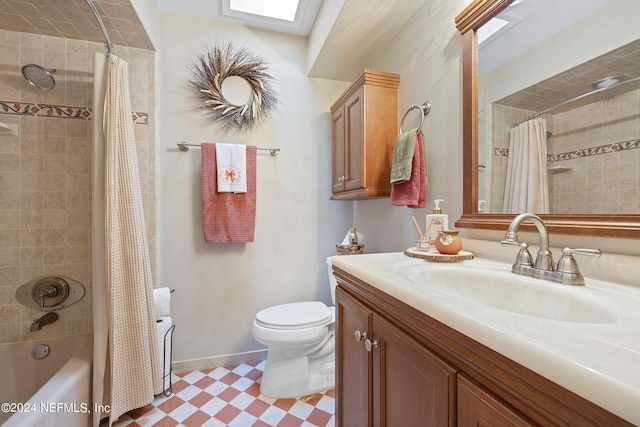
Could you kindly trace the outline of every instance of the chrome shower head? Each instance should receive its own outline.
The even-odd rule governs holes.
[[[56,83],[53,74],[57,70],[53,69],[50,70],[38,65],[34,64],[28,64],[22,67],[22,73],[25,78],[31,85],[40,89],[46,90],[50,90],[54,87]]]

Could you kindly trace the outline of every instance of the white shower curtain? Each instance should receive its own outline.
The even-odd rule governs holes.
[[[539,214],[549,213],[548,184],[546,164],[547,164],[547,155],[546,134],[547,130],[546,119],[536,118],[527,121],[511,129],[510,133],[509,152],[507,167],[505,189],[503,204],[503,213],[522,213],[529,212]]]
[[[94,212],[94,237],[104,243],[102,254],[99,244],[94,245],[97,249],[94,254],[94,403],[110,406],[110,425],[127,411],[150,404],[161,389],[161,372],[156,335],[152,279],[141,192],[129,93],[127,63],[113,54],[107,56],[106,61],[97,54],[95,64],[96,85],[100,85],[98,78],[102,71],[108,75],[104,92],[104,119],[102,129],[94,126],[96,145],[93,164],[97,169],[94,175],[94,208],[104,206],[103,214]],[[94,427],[103,414],[94,413]],[[103,196],[102,204],[98,198],[100,192]],[[99,183],[104,176],[103,189]],[[99,137],[104,130],[104,141]],[[101,116],[96,115],[94,120],[99,121]]]

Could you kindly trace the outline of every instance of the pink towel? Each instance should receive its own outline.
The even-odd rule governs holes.
[[[253,242],[255,229],[256,193],[256,156],[257,150],[255,146],[246,146],[246,153],[247,193],[218,193],[217,188],[216,151],[215,144],[201,143],[202,157],[202,213],[204,237],[205,242]]]
[[[418,131],[412,163],[412,167],[411,178],[405,182],[391,185],[391,193],[390,197],[392,205],[401,206],[406,206],[410,208],[422,208],[426,207],[427,192],[426,175],[426,169],[425,150],[422,131]]]

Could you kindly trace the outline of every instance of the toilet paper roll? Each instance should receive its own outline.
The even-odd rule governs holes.
[[[162,288],[157,288],[153,289],[153,294],[156,317],[157,318],[164,316],[170,316],[170,295],[171,293],[169,287],[164,287]]]
[[[158,345],[159,363],[163,372],[161,372],[161,378],[170,373],[171,363],[172,333],[167,333],[173,325],[172,318],[168,316],[163,316],[156,320],[156,325]],[[169,381],[167,376],[167,378],[165,382]]]

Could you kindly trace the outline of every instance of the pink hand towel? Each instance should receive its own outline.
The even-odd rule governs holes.
[[[256,156],[257,150],[255,146],[246,146],[246,171],[247,193],[218,193],[215,143],[201,143],[202,155],[202,214],[204,237],[205,242],[253,242],[255,229],[256,193]]]
[[[427,189],[426,176],[427,172],[426,167],[425,150],[422,131],[418,131],[417,134],[414,155],[412,161],[412,167],[411,178],[405,182],[391,185],[391,193],[390,197],[392,205],[401,206],[406,206],[410,208],[422,208],[426,207],[427,193]]]

